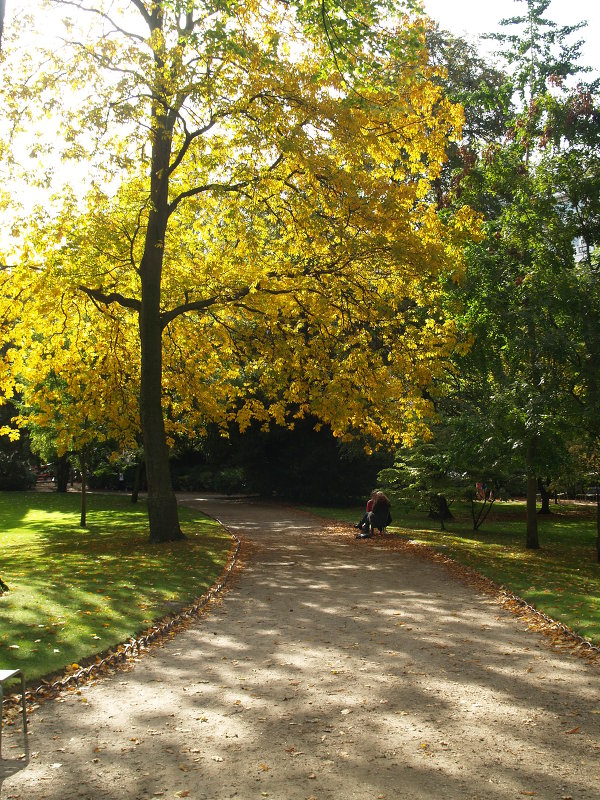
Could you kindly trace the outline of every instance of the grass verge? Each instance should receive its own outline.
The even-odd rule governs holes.
[[[491,579],[595,644],[600,644],[600,565],[596,559],[596,530],[595,507],[569,504],[554,505],[552,515],[538,517],[540,550],[528,550],[525,546],[525,504],[521,502],[496,503],[480,531],[473,531],[469,507],[465,505],[451,506],[455,519],[446,523],[446,531],[439,531],[439,524],[427,518],[426,513],[414,511],[400,512],[392,510],[394,522],[387,532],[424,544]],[[356,523],[362,517],[363,509],[345,509],[305,508],[319,516]]]
[[[157,545],[148,544],[148,523],[145,503],[132,504],[128,496],[91,494],[88,499],[88,529],[79,528],[79,496],[74,493],[63,494],[30,492],[4,493],[0,494],[0,576],[11,590],[0,597],[0,668],[22,668],[28,682],[59,671],[65,667],[126,640],[150,625],[154,621],[201,596],[214,583],[225,567],[232,539],[217,523],[190,509],[180,508],[180,518],[186,541]]]

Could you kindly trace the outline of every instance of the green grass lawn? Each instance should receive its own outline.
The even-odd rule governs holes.
[[[74,493],[0,492],[0,576],[11,590],[0,597],[0,668],[22,668],[28,682],[52,673],[126,640],[181,604],[189,603],[203,594],[223,571],[231,545],[231,538],[217,523],[190,509],[180,508],[181,525],[187,537],[185,541],[160,545],[149,545],[146,505],[142,502],[132,505],[128,496],[92,494],[88,498],[88,529],[79,528],[79,496]]]
[[[553,515],[538,517],[540,550],[527,550],[525,546],[525,504],[519,502],[495,503],[487,520],[478,532],[473,532],[469,506],[465,505],[451,506],[456,519],[446,524],[447,531],[439,531],[439,523],[429,520],[425,512],[392,510],[394,521],[388,532],[426,545],[481,573],[531,603],[537,608],[594,643],[600,644],[600,565],[597,561],[595,507],[563,504],[552,507]],[[311,508],[307,509],[323,517],[355,522],[361,518],[363,510]]]

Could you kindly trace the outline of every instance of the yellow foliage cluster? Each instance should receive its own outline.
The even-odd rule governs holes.
[[[0,283],[0,317],[4,341],[3,358],[0,364],[1,400],[17,397],[19,413],[13,420],[14,426],[1,432],[15,438],[19,426],[27,425],[52,430],[59,456],[70,451],[80,452],[88,446],[112,439],[122,446],[134,446],[139,427],[138,412],[139,360],[136,355],[139,346],[135,339],[135,326],[132,319],[109,316],[101,312],[88,300],[73,293],[71,288],[61,277],[60,268],[46,260],[42,269],[4,271]]]
[[[147,3],[148,9],[161,8],[160,24],[149,25],[129,4],[98,4],[96,19],[104,26],[115,15],[112,33],[70,48],[70,71],[77,92],[92,78],[98,93],[67,120],[66,155],[87,158],[111,180],[91,186],[84,203],[67,193],[62,208],[33,219],[16,267],[3,275],[0,300],[7,342],[0,375],[4,397],[23,385],[26,416],[37,425],[54,425],[63,449],[71,449],[99,436],[130,443],[137,435],[140,370],[139,309],[146,302],[142,282],[153,225],[164,219],[164,231],[153,246],[159,249],[163,405],[168,435],[195,436],[209,422],[247,427],[253,419],[287,425],[310,412],[342,437],[360,431],[374,438],[408,441],[424,432],[432,410],[424,395],[456,343],[456,331],[442,311],[443,277],[461,275],[461,243],[475,228],[469,209],[442,221],[430,196],[431,183],[439,176],[448,138],[459,136],[463,112],[444,98],[422,49],[423,21],[402,15],[383,32],[379,53],[358,45],[340,66],[332,55],[330,36],[309,34],[293,4],[251,0],[242,4],[185,11],[196,4]],[[161,144],[168,149],[168,167],[154,169],[150,156]],[[160,186],[167,188],[159,208]]]

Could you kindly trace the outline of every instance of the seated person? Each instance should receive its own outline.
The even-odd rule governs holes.
[[[371,537],[377,528],[381,533],[392,520],[391,515],[391,504],[389,500],[383,492],[377,492],[374,501],[372,509],[365,514],[364,520],[364,525],[361,525],[362,529],[361,533],[357,534],[356,538],[367,538]]]
[[[367,501],[365,513],[359,523],[355,524],[354,527],[358,529],[362,530],[366,524],[368,517],[368,512],[372,511],[375,500],[377,495],[377,491],[373,490],[368,501]]]

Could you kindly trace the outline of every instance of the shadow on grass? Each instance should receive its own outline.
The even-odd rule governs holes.
[[[188,538],[184,541],[159,545],[149,544],[146,508],[142,505],[133,506],[126,496],[90,495],[87,529],[79,528],[78,496],[73,494],[59,495],[28,493],[0,495],[0,523],[5,526],[0,548],[3,577],[11,590],[0,598],[0,662],[23,669],[30,682],[126,640],[159,618],[201,595],[214,583],[224,566],[230,546],[230,538],[215,522],[187,509],[181,509],[182,526]]]

